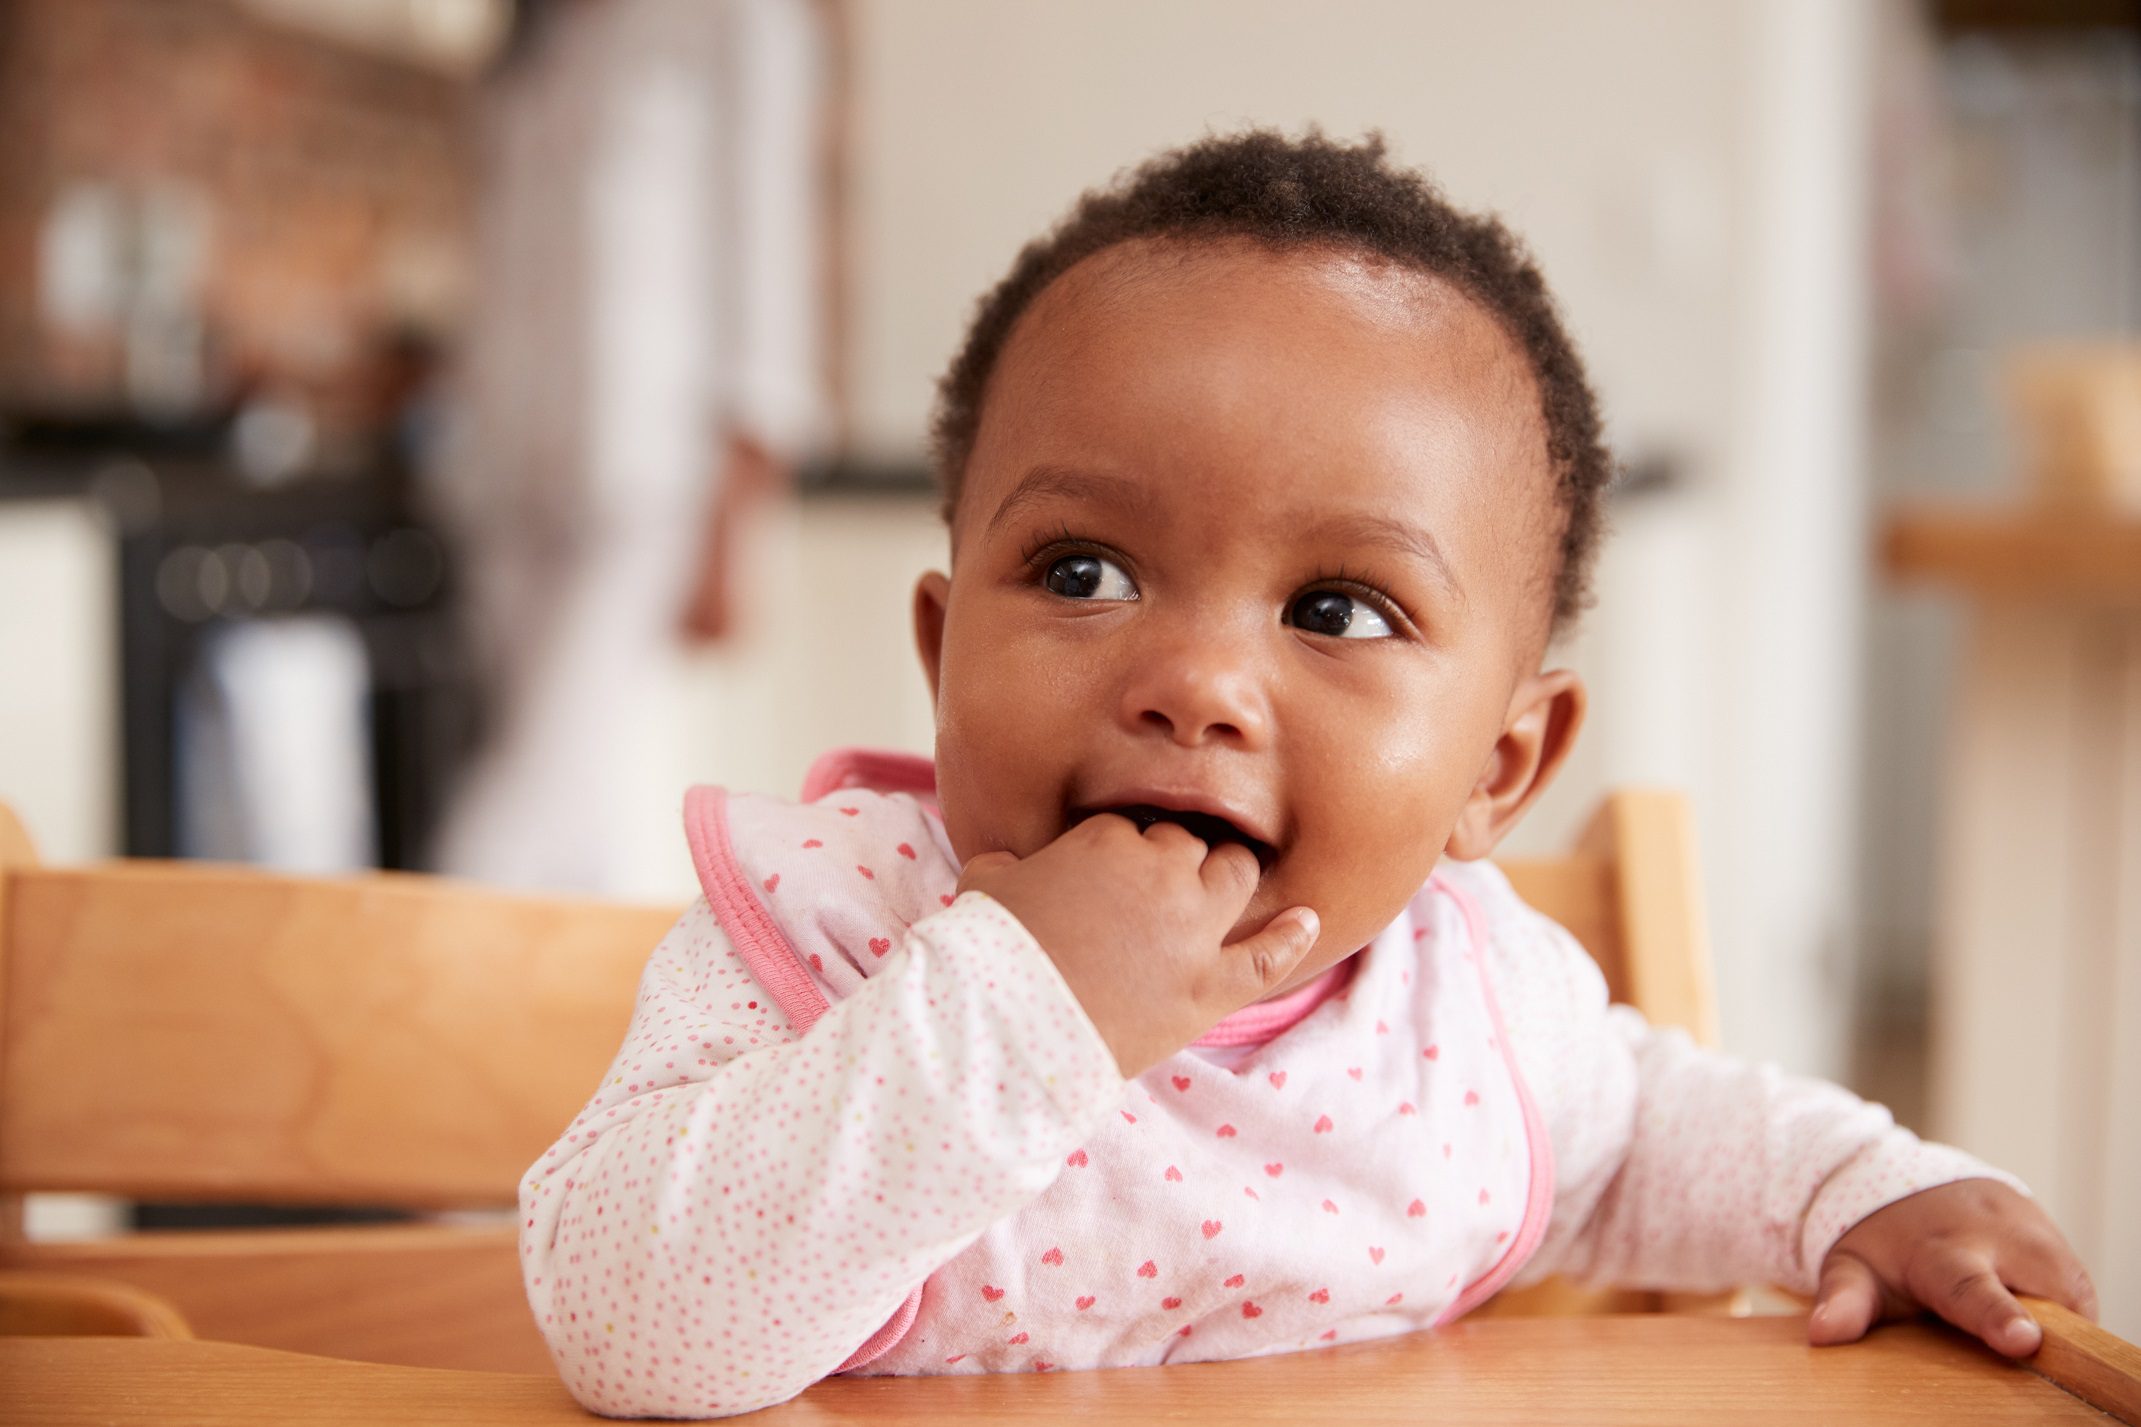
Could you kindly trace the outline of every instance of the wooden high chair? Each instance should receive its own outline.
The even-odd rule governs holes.
[[[511,1212],[519,1177],[583,1105],[624,1036],[644,960],[674,919],[675,910],[528,898],[405,873],[336,880],[288,877],[228,866],[132,861],[70,869],[40,867],[20,822],[0,804],[0,1270],[99,1276],[133,1285],[173,1304],[197,1336],[384,1363],[553,1372],[525,1303]],[[141,1232],[88,1242],[27,1242],[20,1232],[22,1194],[85,1191],[148,1200],[488,1211],[489,1222],[423,1222],[284,1229]]]
[[[21,825],[0,806],[0,1269],[101,1275],[169,1299],[201,1337],[398,1364],[550,1372],[549,1360],[525,1306],[510,1211],[520,1175],[582,1106],[622,1040],[644,960],[674,918],[673,910],[533,899],[405,873],[313,880],[223,866],[132,861],[69,869],[40,867]],[[1610,796],[1570,856],[1504,865],[1520,894],[1565,925],[1599,958],[1615,997],[1712,1042],[1715,1020],[1688,811],[1675,794],[1627,791]],[[491,1211],[493,1222],[136,1233],[90,1242],[29,1243],[20,1234],[19,1197],[30,1192],[91,1192],[141,1199]],[[1527,1311],[1659,1307],[1652,1295],[1578,1295],[1551,1284],[1510,1298]]]

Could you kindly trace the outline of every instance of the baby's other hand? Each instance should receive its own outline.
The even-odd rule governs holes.
[[[1281,911],[1251,936],[1222,944],[1259,885],[1256,856],[1236,843],[1211,847],[1179,825],[1161,821],[1144,830],[1120,815],[1100,814],[1087,819],[1023,860],[1008,852],[981,853],[967,862],[958,889],[984,891],[1015,915],[1050,957],[1113,1053],[1124,1077],[1133,1077],[1190,1042],[1226,1015],[1276,990],[1314,945],[1320,927],[1315,913],[1304,906]]]
[[[1995,1180],[1971,1179],[1930,1188],[1883,1207],[1855,1225],[1835,1243],[1824,1262],[1808,1327],[1809,1341],[1818,1346],[1856,1341],[1877,1321],[1930,1310],[2005,1355],[2021,1358],[2037,1351],[2042,1330],[2014,1298],[2011,1289],[2059,1302],[2094,1321],[2098,1304],[2090,1278],[2056,1227],[2032,1199]]]

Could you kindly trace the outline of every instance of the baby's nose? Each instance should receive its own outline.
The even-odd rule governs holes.
[[[1125,689],[1122,712],[1125,722],[1141,729],[1161,732],[1181,746],[1192,747],[1216,742],[1243,748],[1262,747],[1272,724],[1266,664],[1255,649],[1223,639],[1174,643],[1149,651]]]

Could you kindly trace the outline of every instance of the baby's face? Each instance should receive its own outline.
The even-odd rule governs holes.
[[[1483,856],[1559,762],[1582,706],[1572,677],[1535,673],[1546,630],[1556,534],[1537,393],[1520,351],[1477,305],[1435,280],[1339,253],[1277,255],[1244,242],[1199,246],[1141,243],[1104,250],[1054,282],[1020,321],[994,372],[954,521],[952,574],[926,576],[916,596],[919,633],[937,704],[937,783],[948,835],[961,860],[997,848],[1026,857],[1096,810],[1158,809],[1201,833],[1248,842],[1265,871],[1235,936],[1294,904],[1314,907],[1324,932],[1293,985],[1361,946],[1393,918],[1443,855]]]

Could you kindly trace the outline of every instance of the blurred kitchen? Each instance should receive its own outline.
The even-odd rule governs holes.
[[[682,902],[694,891],[675,808],[689,781],[791,791],[816,753],[842,743],[928,749],[931,715],[906,633],[909,586],[945,550],[922,450],[932,386],[977,295],[1078,191],[1158,148],[1245,122],[1383,132],[1463,204],[1499,210],[1532,243],[1587,354],[1625,464],[1593,613],[1567,649],[1596,700],[1574,767],[1519,837],[1526,852],[1566,846],[1605,787],[1642,781],[1686,790],[1699,818],[1726,1046],[1847,1082],[2030,1179],[2099,1274],[2108,1324],[2141,1336],[2141,8],[2137,0],[1528,0],[1485,7],[1451,0],[1063,0],[0,0],[0,789],[57,864],[114,855],[219,857],[315,871],[418,867],[549,889]]]

